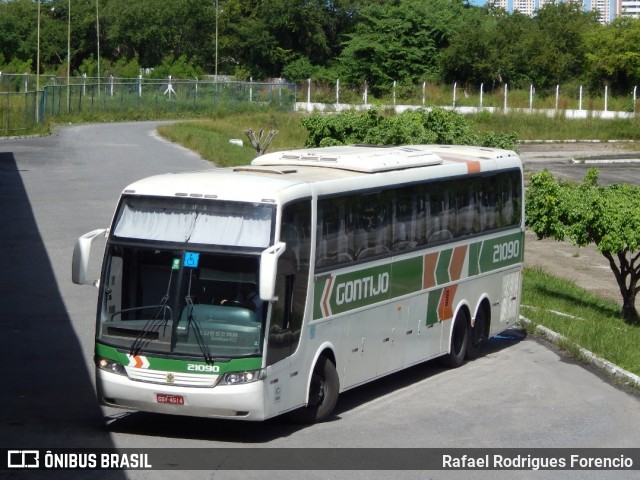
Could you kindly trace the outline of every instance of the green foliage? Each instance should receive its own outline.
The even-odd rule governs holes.
[[[6,74],[11,73],[20,74],[27,73],[31,73],[31,61],[23,61],[17,58],[18,57],[13,57],[9,62],[3,65],[0,61],[0,71]]]
[[[282,75],[290,81],[295,83],[299,83],[309,78],[313,77],[317,69],[313,66],[307,57],[302,56],[290,62],[283,67]]]
[[[182,55],[178,58],[174,60],[173,56],[169,55],[163,61],[161,65],[153,70],[148,76],[151,78],[167,78],[171,76],[174,78],[194,78],[202,75],[202,70],[188,62],[186,55]]]
[[[367,82],[371,85],[373,94],[377,95],[390,89],[394,81],[401,83],[412,83],[438,72],[438,53],[448,46],[449,39],[464,10],[461,2],[453,2],[446,0],[401,0],[397,2],[374,3],[359,9],[359,20],[353,32],[349,34],[339,59],[347,81],[353,83]]]
[[[517,137],[513,132],[504,134],[489,132],[479,135],[473,132],[473,125],[464,116],[453,111],[436,108],[429,111],[423,110],[409,110],[397,115],[384,115],[374,107],[361,115],[352,110],[335,115],[312,114],[302,120],[302,124],[309,132],[305,146],[321,146],[355,144],[359,143],[381,145],[428,144],[432,143],[445,144],[478,145],[489,147],[515,149]]]
[[[591,90],[601,88],[603,81],[612,85],[616,91],[626,93],[634,88],[640,76],[640,18],[616,18],[610,25],[600,29],[591,31],[586,40],[586,74]]]
[[[597,24],[595,12],[583,12],[580,2],[551,2],[531,17],[519,13],[507,14],[499,9],[473,7],[463,0],[306,0],[298,3],[285,0],[223,0],[219,2],[195,0],[111,0],[72,2],[65,0],[0,0],[0,57],[3,70],[35,71],[38,46],[37,12],[40,5],[40,73],[66,74],[68,21],[71,25],[70,71],[97,76],[98,40],[100,46],[101,76],[127,71],[126,77],[132,76],[130,64],[162,70],[162,75],[194,77],[199,72],[233,75],[241,71],[244,78],[286,77],[296,83],[307,78],[361,86],[366,81],[372,98],[388,95],[395,80],[398,98],[410,98],[412,87],[426,80],[477,86],[482,82],[487,92],[507,84],[512,88],[534,86],[541,92],[562,84],[588,85],[591,92],[601,92],[605,83],[616,93],[628,95],[640,76],[640,19],[622,18],[606,26]],[[174,59],[188,59],[180,66],[171,64]],[[633,106],[625,104],[624,109],[631,111]]]
[[[635,306],[635,300],[637,285],[640,278],[640,266],[637,255],[640,248],[640,187],[614,184],[605,187],[598,184],[598,173],[596,169],[590,169],[581,184],[559,181],[549,172],[545,171],[532,175],[530,185],[526,195],[526,223],[539,238],[552,238],[560,241],[568,238],[574,245],[583,246],[593,244],[607,258],[618,283],[623,300],[623,316],[630,321],[637,322],[639,318]]]

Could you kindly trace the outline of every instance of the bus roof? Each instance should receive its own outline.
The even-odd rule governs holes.
[[[276,165],[299,166],[313,166],[347,170],[368,173],[372,173],[437,165],[442,165],[445,161],[444,155],[468,156],[470,160],[476,160],[516,156],[515,152],[505,150],[466,146],[428,145],[388,146],[340,146],[283,151],[266,154],[253,160],[251,165],[258,166],[272,166]]]
[[[380,188],[386,185],[408,183],[423,180],[486,172],[507,168],[521,168],[520,159],[514,151],[467,146],[427,145],[413,145],[400,147],[344,146],[292,150],[271,153],[258,157],[248,166],[213,169],[200,171],[160,175],[141,180],[130,185],[124,190],[124,194],[182,197],[207,198],[235,201],[262,202],[288,201],[283,195],[288,198],[300,195],[327,194],[343,191]]]

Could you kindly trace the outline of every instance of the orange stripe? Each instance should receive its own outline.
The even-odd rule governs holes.
[[[447,160],[450,161],[458,163],[466,163],[467,167],[467,172],[468,174],[475,173],[480,173],[481,171],[481,162],[473,160],[468,160],[456,158],[453,158],[447,157]]]
[[[443,321],[450,320],[453,316],[453,308],[452,308],[457,288],[457,284],[444,288],[442,293],[438,307],[438,317],[439,321]]]
[[[329,316],[329,313],[330,309],[328,304],[330,296],[331,291],[331,287],[333,280],[334,277],[330,276],[328,280],[326,285],[326,289],[324,297],[322,300],[322,307],[323,313],[325,317]]]
[[[451,262],[449,271],[451,280],[459,280],[461,275],[467,250],[467,246],[462,246],[454,249]]]
[[[435,272],[436,267],[439,253],[432,253],[424,256],[423,284],[423,288],[430,288],[436,285]]]
[[[468,173],[480,173],[481,171],[481,163],[478,161],[467,161],[467,165]]]

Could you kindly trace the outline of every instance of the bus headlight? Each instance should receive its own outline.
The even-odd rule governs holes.
[[[264,370],[256,370],[252,371],[232,372],[223,375],[220,385],[232,385],[252,383],[256,381],[264,379],[265,375]]]
[[[97,368],[104,371],[120,375],[127,375],[124,366],[120,363],[116,361],[99,357],[95,357],[95,363]]]

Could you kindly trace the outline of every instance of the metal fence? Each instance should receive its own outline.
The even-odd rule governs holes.
[[[39,93],[35,91],[23,92],[25,93],[5,92],[0,92],[0,135],[13,135],[25,133],[36,128],[40,121],[38,106]]]
[[[268,82],[241,82],[208,80],[162,79],[148,79],[140,77],[134,79],[73,77],[67,84],[66,78],[46,77],[42,76],[34,82],[34,75],[13,75],[1,74],[0,79],[0,135],[18,134],[33,128],[47,118],[88,113],[107,113],[137,115],[150,117],[157,113],[172,114],[206,113],[223,110],[232,112],[255,108],[267,107],[285,111],[294,111],[296,102],[296,85],[280,81]],[[36,83],[42,85],[42,90],[36,94]]]

